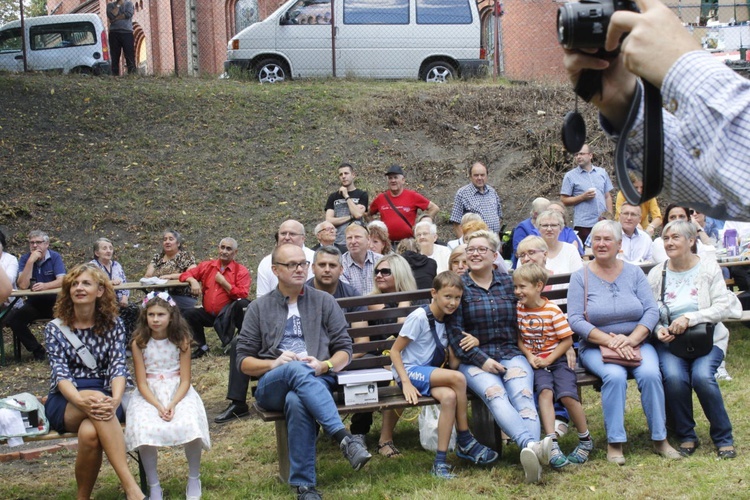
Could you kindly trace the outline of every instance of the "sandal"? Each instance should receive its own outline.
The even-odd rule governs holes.
[[[400,457],[401,453],[395,446],[393,440],[382,443],[378,443],[378,453],[383,456],[387,458],[391,458]]]
[[[698,441],[688,442],[683,443],[679,446],[678,451],[682,456],[688,457],[693,455],[700,445]],[[691,447],[683,446],[689,443],[694,445]]]
[[[481,444],[473,437],[466,447],[457,446],[456,451],[457,456],[470,461],[475,464],[484,465],[489,464],[497,460],[499,456],[497,452]]]

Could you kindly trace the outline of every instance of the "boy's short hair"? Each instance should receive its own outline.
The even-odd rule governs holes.
[[[441,290],[442,288],[455,287],[463,291],[463,282],[461,277],[456,273],[452,271],[443,271],[436,276],[433,281],[433,288],[437,291]]]
[[[513,278],[514,282],[519,281],[523,281],[533,284],[540,282],[542,282],[545,286],[550,275],[548,271],[538,264],[534,263],[530,263],[521,266],[513,272]]]

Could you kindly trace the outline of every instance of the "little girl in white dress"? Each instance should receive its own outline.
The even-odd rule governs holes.
[[[157,471],[157,447],[183,444],[189,468],[186,496],[188,500],[195,500],[201,498],[200,463],[202,449],[210,449],[210,440],[206,412],[201,398],[191,385],[191,332],[174,300],[165,292],[151,292],[145,298],[133,337],[132,352],[135,369],[137,389],[133,394],[127,408],[125,438],[128,451],[138,449],[150,489],[149,498],[153,500],[162,500],[162,492]]]

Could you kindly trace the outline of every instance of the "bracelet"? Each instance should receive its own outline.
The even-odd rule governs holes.
[[[332,362],[329,360],[327,360],[322,363],[328,366],[328,368],[327,373],[332,372],[334,367],[333,366]]]

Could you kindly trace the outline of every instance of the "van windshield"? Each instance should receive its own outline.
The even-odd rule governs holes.
[[[331,25],[331,4],[330,0],[298,0],[286,13],[282,19],[281,24],[288,25]]]
[[[30,28],[30,45],[32,50],[40,50],[64,47],[93,45],[97,43],[97,38],[94,26],[89,22],[80,22],[76,23],[52,24],[46,25],[34,26]]]
[[[21,27],[0,31],[0,53],[5,52],[13,52],[22,51]]]

